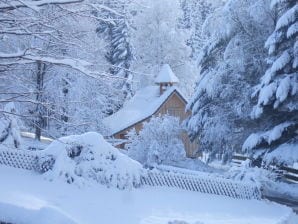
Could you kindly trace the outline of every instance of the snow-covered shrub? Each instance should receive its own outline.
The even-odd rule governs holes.
[[[38,156],[37,165],[37,170],[42,173],[47,172],[49,170],[53,169],[53,168],[55,161],[54,157],[51,155],[47,155],[39,157]]]
[[[76,135],[60,138],[49,145],[45,150],[46,154],[51,154],[54,156],[55,162],[52,170],[50,170],[44,175],[51,180],[59,178],[71,184],[72,183],[80,185],[89,184],[87,183],[93,180],[109,187],[116,187],[120,189],[135,187],[139,186],[142,173],[142,166],[138,163],[120,152],[104,140],[104,139],[100,134],[93,132],[89,132],[81,135]]]
[[[134,159],[145,165],[164,164],[169,165],[173,165],[177,161],[184,159],[186,157],[183,143],[180,137],[182,130],[179,122],[179,118],[174,117],[167,115],[163,115],[165,116],[152,117],[149,122],[145,122],[143,125],[143,129],[137,134],[135,130],[130,131],[128,134],[128,144],[126,144],[126,148],[128,151],[128,155]]]
[[[2,147],[9,148],[16,148],[16,149],[20,148],[21,141],[20,130],[20,129],[17,122],[16,115],[15,116],[16,111],[14,103],[10,103],[6,104],[4,108],[4,113],[0,118],[0,142]]]
[[[296,184],[288,184],[281,180],[279,174],[271,171],[271,170],[255,167],[251,167],[249,160],[244,161],[240,167],[232,167],[225,173],[225,177],[231,179],[239,181],[243,181],[247,183],[251,183],[261,188],[264,195],[269,195],[281,197],[292,198],[298,198],[298,193]]]
[[[277,179],[278,178],[277,174],[274,173],[264,169],[256,167],[251,167],[250,164],[250,160],[247,160],[243,162],[242,163],[240,167],[235,166],[231,167],[229,171],[225,174],[227,178],[233,179],[233,180],[249,182],[255,184],[261,188],[264,184]]]

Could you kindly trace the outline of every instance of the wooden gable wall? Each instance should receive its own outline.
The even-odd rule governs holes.
[[[161,106],[152,116],[156,116],[168,114],[172,116],[179,117],[181,122],[191,115],[191,112],[186,112],[185,110],[186,106],[186,102],[185,101],[177,92],[173,92],[173,93]],[[186,152],[187,157],[197,157],[196,152],[198,149],[198,145],[197,141],[193,142],[191,142],[186,132],[185,130],[185,132],[181,134],[181,138],[184,144]],[[150,120],[151,116],[137,123],[130,127],[129,127],[114,135],[114,138],[119,139],[125,139],[126,134],[132,129],[135,128],[136,132],[138,133],[143,127],[143,123]],[[121,148],[124,148],[124,144],[122,144],[117,147]]]

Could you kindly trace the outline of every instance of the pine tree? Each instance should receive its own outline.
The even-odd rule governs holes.
[[[298,160],[298,155],[289,161],[285,160],[287,152],[292,153],[298,146],[298,135],[297,131],[298,127],[298,57],[298,3],[294,0],[272,0],[271,3],[272,12],[276,13],[276,19],[275,29],[266,41],[265,46],[268,50],[269,55],[268,60],[269,66],[267,70],[260,80],[260,84],[256,86],[255,95],[257,99],[257,103],[252,113],[252,117],[262,123],[261,128],[263,131],[250,135],[243,145],[243,150],[250,152],[255,149],[265,149],[262,154],[265,163],[291,163]]]
[[[20,134],[20,129],[17,120],[17,112],[14,103],[10,102],[11,103],[6,104],[3,111],[7,112],[1,116],[0,117],[0,148],[9,149],[20,149],[20,147],[22,142]]]
[[[200,145],[202,150],[209,153],[211,159],[215,158],[216,154],[223,158],[227,158],[234,151],[241,151],[241,147],[246,137],[254,130],[256,123],[250,121],[249,114],[253,106],[250,99],[252,92],[252,87],[257,84],[258,75],[264,71],[264,62],[263,58],[266,57],[266,50],[261,50],[266,38],[273,29],[273,22],[268,15],[269,8],[265,1],[261,0],[257,1],[247,1],[228,0],[224,6],[209,16],[204,25],[204,34],[208,37],[208,41],[202,49],[198,58],[200,69],[200,73],[195,92],[188,106],[192,111],[192,115],[187,122],[189,133],[192,139],[200,138]]]
[[[106,55],[107,60],[111,63],[110,73],[116,77],[114,80],[114,88],[122,91],[120,100],[113,103],[118,104],[115,109],[116,111],[121,107],[123,103],[133,95],[132,82],[132,74],[129,70],[133,59],[132,47],[129,40],[129,27],[128,22],[129,20],[127,16],[128,15],[126,7],[128,1],[111,0],[105,3],[111,9],[116,11],[107,10],[109,11],[103,11],[107,18],[113,19],[110,21],[102,21],[96,31],[103,36],[109,43],[109,49]],[[112,111],[111,113],[116,112]]]
[[[188,40],[188,44],[192,49],[192,57],[196,58],[199,54],[199,52],[203,46],[206,41],[203,34],[202,29],[204,21],[208,18],[207,17],[215,10],[215,7],[210,3],[206,0],[181,0],[181,7],[183,10],[183,17],[181,20],[182,27],[191,30],[191,34],[189,39]]]

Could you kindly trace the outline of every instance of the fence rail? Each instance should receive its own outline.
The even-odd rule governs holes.
[[[281,166],[280,169],[282,172],[282,174],[287,181],[293,183],[298,183],[298,169],[293,168],[284,166]]]
[[[261,191],[255,186],[235,181],[217,177],[210,177],[199,172],[195,172],[173,168],[168,170],[164,168],[162,169],[147,170],[147,175],[143,176],[141,180],[141,185],[154,186],[161,186],[172,187],[192,191],[211,194],[222,195],[240,199],[261,199]],[[51,168],[55,161],[50,155],[45,155],[38,151],[7,150],[0,150],[0,164],[28,170],[33,170],[39,172],[44,172]]]

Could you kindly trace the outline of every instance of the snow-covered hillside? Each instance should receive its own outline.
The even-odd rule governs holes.
[[[143,187],[139,189],[130,190],[119,190],[98,185],[80,188],[74,185],[70,185],[60,181],[49,182],[43,179],[40,175],[27,171],[0,166],[0,179],[6,181],[1,181],[0,192],[0,220],[20,224],[54,224],[96,224],[100,223],[119,224],[167,224],[171,221],[178,220],[183,220],[191,224],[197,223],[212,224],[294,224],[298,223],[298,217],[293,214],[290,208],[273,203],[264,201],[248,200],[237,200],[222,196],[217,196],[162,187],[158,188]]]

